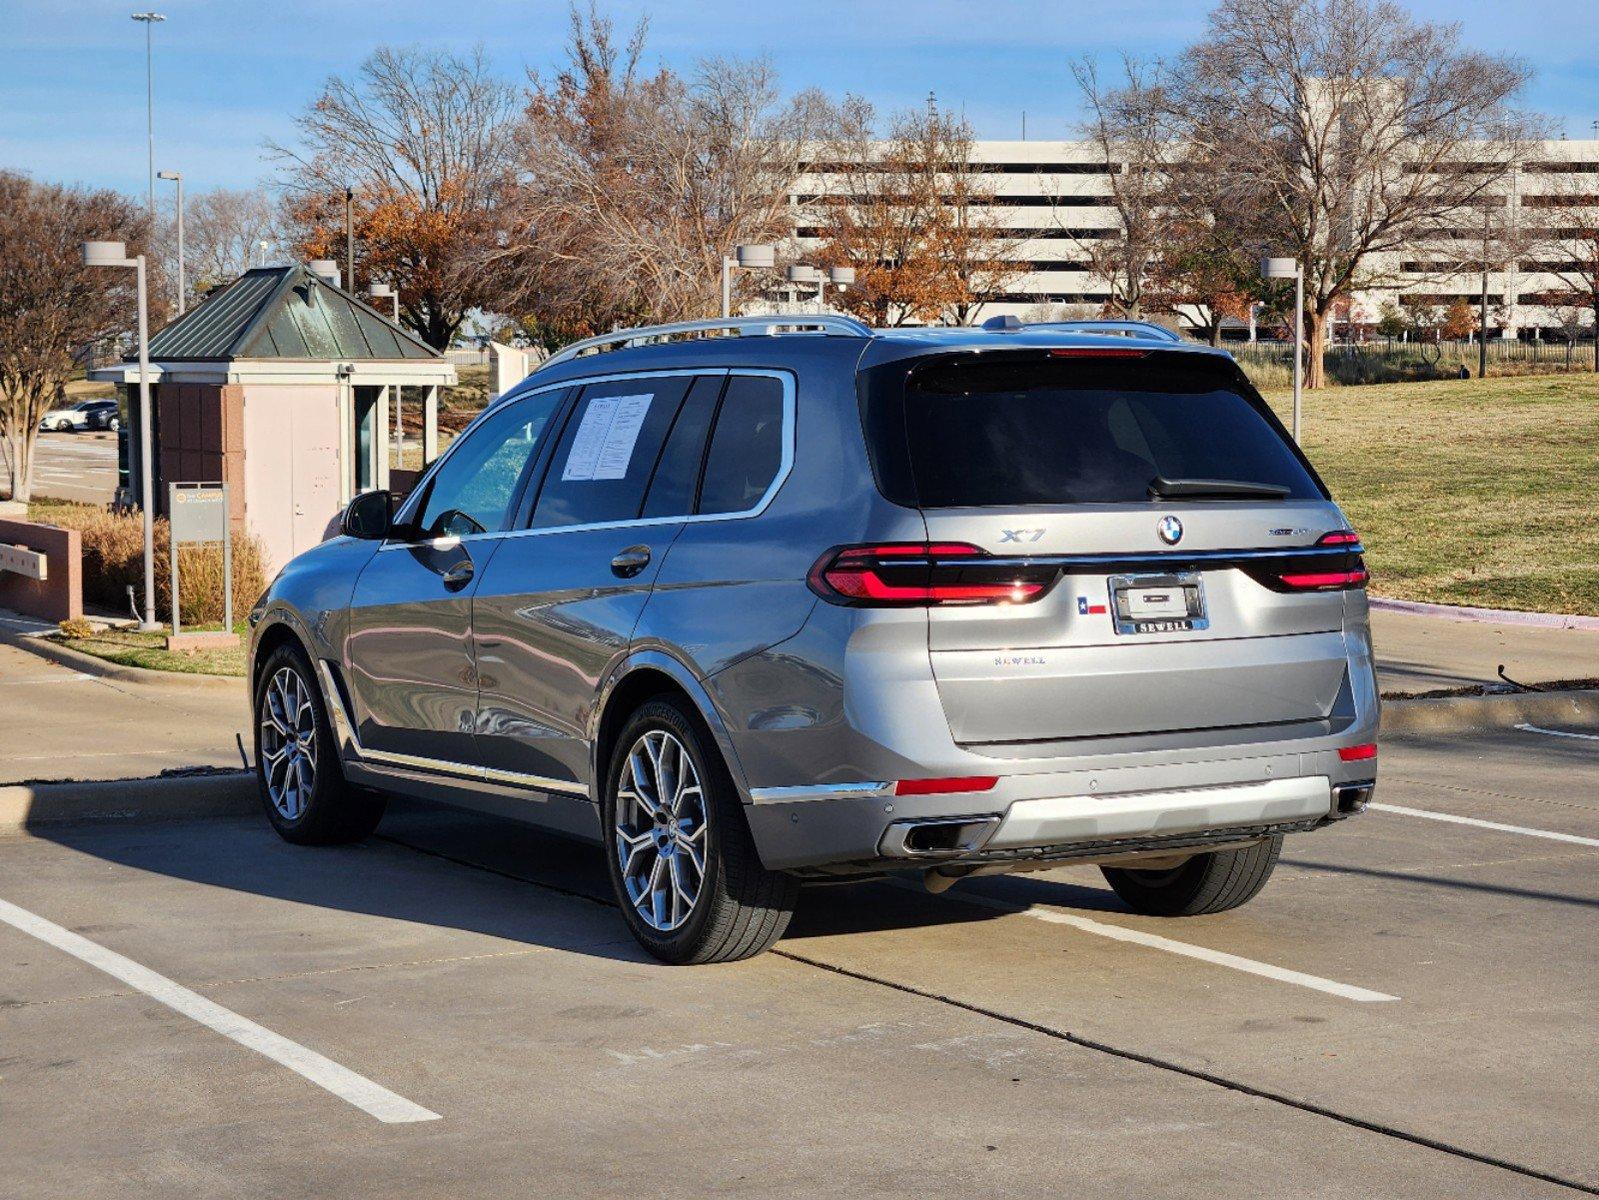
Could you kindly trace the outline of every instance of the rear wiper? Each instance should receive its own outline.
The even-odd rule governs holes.
[[[1247,498],[1284,499],[1291,493],[1287,486],[1239,480],[1193,478],[1168,479],[1158,475],[1148,484],[1148,494],[1152,499],[1165,498]]]

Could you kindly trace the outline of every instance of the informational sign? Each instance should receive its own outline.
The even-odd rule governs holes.
[[[642,426],[653,398],[653,393],[596,398],[590,401],[577,431],[562,474],[562,481],[617,480],[625,477]]]
[[[227,497],[223,485],[172,485],[170,491],[169,519],[172,539],[180,544],[218,542],[224,540],[227,530]]]
[[[173,629],[174,638],[181,633],[178,557],[177,548],[183,545],[221,542],[222,547],[225,628],[231,633],[233,626],[231,549],[231,529],[229,519],[228,484],[169,483],[168,515],[171,544],[170,558]]]

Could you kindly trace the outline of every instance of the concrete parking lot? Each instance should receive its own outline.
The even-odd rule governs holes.
[[[38,497],[98,504],[110,503],[117,485],[117,434],[109,431],[49,432],[40,433],[35,454],[34,489]]]
[[[9,1197],[391,1195],[1072,1195],[1552,1196],[1599,1192],[1596,972],[1599,968],[1599,731],[1559,728],[1385,744],[1380,812],[1289,842],[1277,876],[1257,901],[1231,914],[1179,922],[1131,917],[1090,868],[964,884],[940,898],[894,881],[808,891],[791,934],[763,959],[719,968],[665,968],[641,957],[609,906],[599,851],[444,810],[397,805],[374,841],[341,850],[291,848],[255,819],[48,827],[0,842],[0,1108]]]

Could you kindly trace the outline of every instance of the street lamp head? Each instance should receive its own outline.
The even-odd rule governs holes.
[[[308,261],[307,266],[310,271],[335,287],[339,287],[340,274],[337,261],[326,259]]]
[[[175,171],[163,170],[157,172],[157,178],[169,181],[177,181],[182,179],[182,173]]]
[[[786,271],[786,277],[789,282],[800,283],[814,283],[819,281],[820,273],[815,267],[805,264],[795,264],[788,267]]]
[[[394,291],[391,285],[379,282],[374,282],[369,287],[368,291],[369,295],[375,298],[385,299],[394,296]]]
[[[82,244],[82,257],[84,265],[93,267],[100,266],[128,266],[129,262],[124,241],[88,241]]]
[[[1297,277],[1299,266],[1298,259],[1290,257],[1268,257],[1261,260],[1261,275],[1263,279],[1293,279]]]
[[[855,284],[856,274],[855,268],[846,266],[834,266],[829,269],[828,273],[830,281],[835,285],[844,286]]]
[[[746,244],[735,247],[736,260],[739,266],[745,268],[772,268],[776,262],[776,250],[774,246],[768,245]]]
[[[150,12],[136,13],[131,15],[133,20],[149,23],[163,22],[166,18],[162,14],[151,11]]]

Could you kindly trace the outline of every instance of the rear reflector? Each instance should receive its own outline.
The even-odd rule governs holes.
[[[1374,742],[1347,747],[1343,747],[1338,750],[1339,758],[1345,762],[1367,761],[1377,757],[1377,746]]]
[[[998,777],[990,776],[972,776],[901,780],[896,783],[894,795],[927,795],[987,791],[996,786]]]
[[[921,606],[1031,602],[1045,593],[1060,573],[1053,565],[993,564],[983,549],[966,543],[890,543],[838,547],[823,554],[809,572],[808,583],[819,596],[834,603],[859,606]]]

